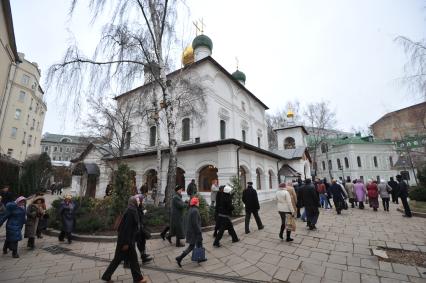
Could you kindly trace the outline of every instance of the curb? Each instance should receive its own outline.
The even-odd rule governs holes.
[[[75,240],[83,242],[116,242],[117,240],[117,236],[110,236],[94,235],[74,234],[73,232],[72,237],[73,235],[73,240]],[[56,237],[58,237],[60,231],[49,228],[43,232],[45,234],[49,236]],[[236,225],[243,222],[245,217],[244,216],[233,219],[232,222],[235,226]],[[202,227],[202,232],[206,232],[214,230],[215,225],[211,225],[211,226]],[[156,232],[158,233],[151,233],[151,239],[159,239],[161,238],[160,233]]]
[[[413,211],[411,211],[412,215],[413,216],[422,218],[426,218],[426,213],[417,212]],[[404,213],[404,210],[398,207],[397,210],[398,211]]]

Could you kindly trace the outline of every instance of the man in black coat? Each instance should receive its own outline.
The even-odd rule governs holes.
[[[399,189],[399,185],[398,184],[394,179],[393,177],[390,177],[390,182],[389,180],[388,185],[392,188],[391,192],[392,198],[392,202],[398,204]]]
[[[407,183],[403,180],[401,175],[397,175],[396,177],[399,183],[398,182],[399,188],[399,196],[403,205],[405,213],[403,216],[406,217],[412,217],[412,215],[408,202],[407,197],[408,199],[408,189],[409,187]]]
[[[118,266],[124,259],[128,259],[133,279],[133,282],[146,283],[147,281],[141,273],[136,251],[135,246],[135,239],[140,226],[138,210],[139,198],[133,196],[129,198],[128,207],[121,220],[118,230],[118,235],[116,249],[114,257],[107,269],[102,276],[102,280],[106,281],[110,281],[113,274]]]
[[[188,184],[187,189],[187,193],[190,198],[191,198],[197,194],[197,187],[195,181],[195,179],[192,179],[190,183]]]
[[[346,196],[343,190],[341,185],[337,183],[335,179],[333,179],[330,187],[329,190],[333,199],[334,204],[336,209],[337,214],[341,214],[342,209],[344,209],[344,204]]]
[[[247,188],[243,191],[242,200],[245,205],[245,213],[246,211],[245,220],[245,232],[246,234],[250,233],[249,225],[250,223],[251,214],[253,214],[259,230],[263,229],[264,227],[258,214],[258,209],[259,211],[260,207],[256,190],[252,187],[253,183],[252,182],[248,182],[248,184]]]
[[[307,219],[307,223],[310,230],[315,230],[317,221],[319,216],[319,212],[320,202],[319,197],[310,179],[306,179],[305,184],[299,191],[298,198],[298,203],[303,207],[305,207],[306,215]]]

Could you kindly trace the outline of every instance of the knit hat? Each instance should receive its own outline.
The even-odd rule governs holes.
[[[23,196],[18,197],[15,201],[16,205],[17,204],[22,201],[25,201],[27,199]]]
[[[184,190],[184,188],[180,185],[176,185],[175,189],[175,193],[176,192],[181,189]]]
[[[247,183],[250,187],[251,186],[253,185],[253,181],[252,183],[251,181]]]
[[[194,198],[191,198],[190,202],[190,206],[199,206],[199,199],[196,197],[192,197]]]
[[[224,193],[229,194],[232,192],[233,188],[231,186],[227,185],[224,187]]]

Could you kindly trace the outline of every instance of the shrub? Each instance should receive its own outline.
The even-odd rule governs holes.
[[[145,223],[147,226],[151,226],[168,225],[170,216],[168,211],[169,210],[164,207],[157,207],[153,205],[145,205],[145,209],[147,210],[147,214],[145,216]]]
[[[37,192],[43,191],[46,189],[46,185],[51,175],[52,171],[52,167],[50,157],[45,152],[39,155],[35,155],[30,157],[24,161],[19,181],[20,185],[19,186],[18,194],[27,197]]]
[[[199,200],[199,207],[200,217],[201,215],[202,226],[207,226],[211,224],[214,219],[214,207],[213,209],[213,213],[211,208],[207,203],[207,202],[203,196],[198,194],[196,194],[196,196]]]
[[[232,203],[234,207],[233,214],[234,216],[238,216],[241,215],[244,207],[242,200],[242,197],[243,189],[238,178],[235,175],[231,180],[233,191]]]
[[[115,173],[113,185],[112,202],[111,204],[112,214],[113,217],[117,217],[121,215],[125,210],[128,204],[128,200],[132,194],[132,179],[131,172],[129,168],[126,164],[120,164],[117,171]]]
[[[409,192],[409,198],[412,200],[421,201],[425,201],[426,203],[426,187],[412,187],[410,191]]]

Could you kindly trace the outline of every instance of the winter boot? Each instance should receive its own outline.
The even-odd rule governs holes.
[[[149,256],[151,255],[147,254],[144,252],[141,256],[142,263],[147,263],[153,260],[153,258]]]
[[[12,253],[12,257],[15,258],[19,258],[19,253],[18,255],[17,250],[13,250]]]
[[[178,238],[176,240],[176,247],[184,247],[186,246],[179,241],[182,239]]]
[[[286,235],[287,233],[287,236],[286,241],[289,242],[293,241],[293,239],[289,236],[291,235],[291,231],[287,230]]]
[[[282,241],[283,239],[283,234],[285,226],[286,225],[281,225],[280,231],[279,233],[279,237]]]
[[[34,243],[35,245],[35,238],[31,238],[33,237],[29,238],[28,239],[27,247],[32,250],[34,250],[35,246]]]

